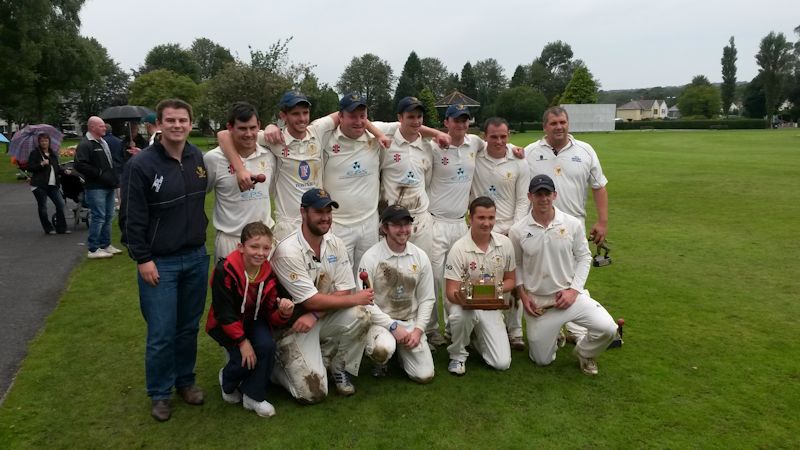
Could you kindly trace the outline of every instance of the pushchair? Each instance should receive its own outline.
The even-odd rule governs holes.
[[[82,222],[89,226],[89,210],[85,200],[85,191],[84,187],[85,181],[83,177],[74,167],[74,161],[69,161],[62,164],[61,185],[61,192],[64,198],[72,201],[73,203],[71,210],[73,214],[74,226],[74,230]]]

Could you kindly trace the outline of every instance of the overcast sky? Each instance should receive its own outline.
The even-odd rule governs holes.
[[[738,51],[737,80],[750,81],[758,72],[754,57],[761,39],[771,31],[783,32],[791,42],[799,39],[793,31],[800,23],[800,11],[797,1],[612,0],[530,1],[503,0],[448,2],[429,0],[361,1],[341,0],[337,1],[167,0],[87,0],[81,12],[82,34],[99,40],[123,69],[138,68],[151,48],[163,43],[178,43],[187,48],[195,38],[206,37],[231,50],[233,55],[249,62],[248,45],[264,50],[277,40],[294,36],[288,51],[291,61],[316,64],[315,72],[321,81],[334,85],[351,58],[373,52],[390,63],[397,77],[412,49],[421,57],[437,57],[453,72],[460,73],[464,63],[494,57],[505,69],[509,79],[518,64],[529,64],[548,42],[561,40],[571,45],[575,58],[582,59],[605,90],[688,84],[694,75],[704,74],[713,82],[721,81],[720,58],[730,36],[734,36]]]

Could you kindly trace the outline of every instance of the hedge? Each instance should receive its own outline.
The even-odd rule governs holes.
[[[736,119],[734,120],[649,120],[626,122],[615,122],[615,130],[632,130],[655,129],[718,129],[766,129],[766,121],[762,119]]]

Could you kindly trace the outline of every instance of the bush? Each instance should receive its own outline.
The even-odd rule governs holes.
[[[615,130],[665,129],[758,129],[762,129],[766,128],[766,124],[764,120],[760,119],[743,119],[727,120],[723,119],[717,120],[710,119],[708,120],[650,120],[626,122],[615,122]]]

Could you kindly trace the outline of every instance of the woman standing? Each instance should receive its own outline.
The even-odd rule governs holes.
[[[28,168],[32,173],[30,184],[38,205],[38,213],[45,234],[69,234],[70,230],[67,230],[64,210],[65,206],[64,200],[59,189],[61,172],[57,152],[50,147],[50,137],[42,132],[38,137],[38,148],[32,151],[28,159]],[[48,196],[56,207],[55,223],[51,223],[47,208],[47,200]]]

